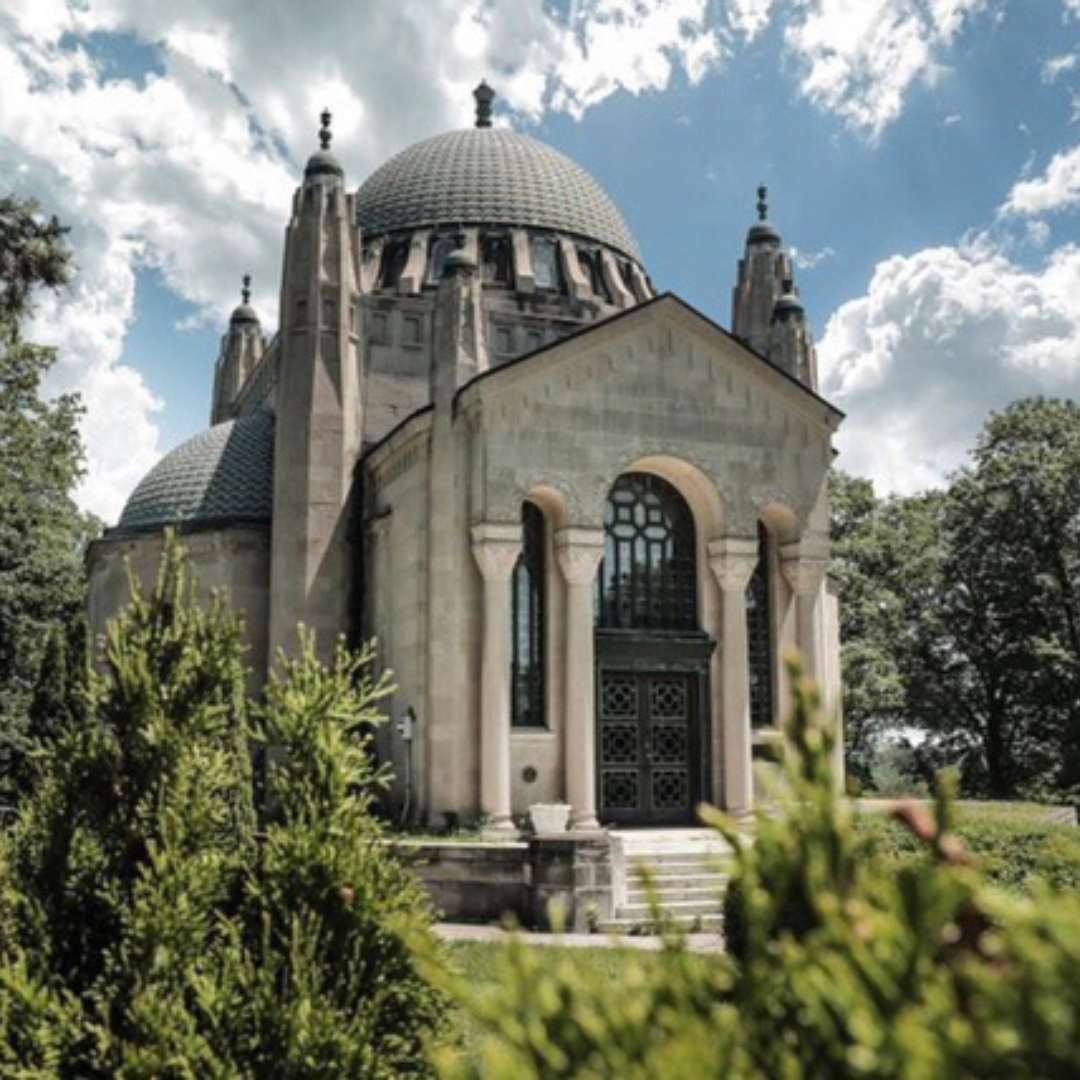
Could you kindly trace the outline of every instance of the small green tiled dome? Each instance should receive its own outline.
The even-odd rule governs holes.
[[[590,238],[640,262],[638,247],[616,204],[586,170],[561,153],[535,139],[506,129],[480,127],[437,135],[403,150],[372,174],[357,193],[357,219],[366,237],[399,230],[441,225],[496,224],[546,229]]]
[[[270,524],[273,504],[274,418],[261,411],[213,426],[189,439],[161,459],[136,487],[111,535],[116,536],[157,531],[172,525],[187,531],[239,524]]]

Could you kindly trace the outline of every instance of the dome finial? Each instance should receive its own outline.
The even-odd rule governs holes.
[[[476,104],[476,111],[475,128],[490,128],[492,124],[492,105],[496,95],[494,90],[487,84],[486,80],[482,80],[473,93]]]
[[[242,278],[242,289],[241,291],[242,303],[247,306],[250,302],[251,292],[250,288],[252,279],[250,274],[245,274]]]
[[[767,189],[765,185],[759,185],[757,189],[757,194],[758,198],[757,205],[758,221],[765,221],[767,217]]]
[[[321,128],[319,132],[319,137],[321,149],[325,151],[329,149],[332,139],[332,134],[330,127],[332,115],[328,108],[321,113]]]

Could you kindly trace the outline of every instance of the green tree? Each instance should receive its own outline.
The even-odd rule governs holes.
[[[1008,799],[1026,793],[1080,796],[1080,483],[1080,405],[1070,401],[1025,399],[990,417],[974,449],[972,465],[954,478],[947,493],[944,520],[946,550],[939,596],[924,634],[923,677],[913,691],[918,717],[941,734],[939,753],[961,764],[969,790]]]
[[[90,677],[90,722],[70,725],[48,758],[39,783],[7,836],[0,837],[0,1074],[7,1076],[317,1077],[332,1075],[398,1076],[422,1071],[422,1042],[434,1025],[440,998],[417,974],[408,942],[424,939],[429,918],[417,885],[392,858],[369,811],[379,781],[370,764],[369,744],[383,687],[369,678],[371,654],[340,654],[330,671],[319,665],[307,640],[298,659],[284,665],[258,708],[246,694],[241,629],[222,601],[197,604],[178,543],[170,540],[153,591],[146,597],[134,583],[132,605],[110,626],[104,648],[105,673]],[[249,753],[251,744],[274,747],[268,779],[271,798],[257,827]]]
[[[32,745],[54,733],[35,729],[34,701],[39,685],[58,679],[50,663],[63,652],[71,659],[66,668],[77,681],[82,664],[80,622],[85,596],[80,550],[88,527],[69,496],[81,472],[82,457],[77,428],[81,408],[72,394],[48,402],[42,395],[42,380],[56,361],[55,351],[23,341],[21,332],[35,288],[57,288],[68,280],[71,258],[57,220],[43,220],[32,201],[0,196],[0,508],[0,709],[0,806],[12,806],[33,782]]]
[[[831,478],[833,570],[840,584],[841,654],[847,773],[862,786],[873,786],[882,738],[916,724],[909,690],[918,680],[923,649],[923,621],[937,600],[943,554],[941,535],[942,494],[934,492],[908,497],[877,498],[870,481],[834,471]]]

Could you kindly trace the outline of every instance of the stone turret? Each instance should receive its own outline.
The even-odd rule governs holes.
[[[350,525],[354,468],[360,448],[361,417],[360,362],[358,349],[359,289],[359,240],[354,197],[346,192],[344,171],[330,148],[330,113],[322,113],[321,149],[309,159],[287,231],[281,294],[281,352],[278,375],[272,561],[271,649],[295,650],[297,623],[315,629],[320,653],[326,655],[337,635],[350,631],[351,568]]]
[[[792,376],[816,390],[816,358],[802,303],[794,284],[791,259],[783,249],[781,236],[775,226],[767,220],[767,188],[759,185],[757,207],[758,219],[748,231],[744,255],[739,261],[737,282],[733,292],[732,332],[758,353]]]
[[[768,351],[767,355],[771,362],[812,389],[817,390],[816,352],[806,320],[804,308],[793,282],[789,277],[783,284],[783,291],[774,305]]]
[[[222,338],[220,353],[216,364],[210,423],[214,425],[233,418],[236,400],[249,375],[263,357],[265,343],[257,314],[250,305],[250,275],[245,275],[242,280],[241,304],[233,310],[227,332]]]

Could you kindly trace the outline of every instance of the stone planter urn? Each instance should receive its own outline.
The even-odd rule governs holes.
[[[538,835],[566,832],[571,808],[568,804],[533,804],[528,807],[529,818],[534,832]]]

